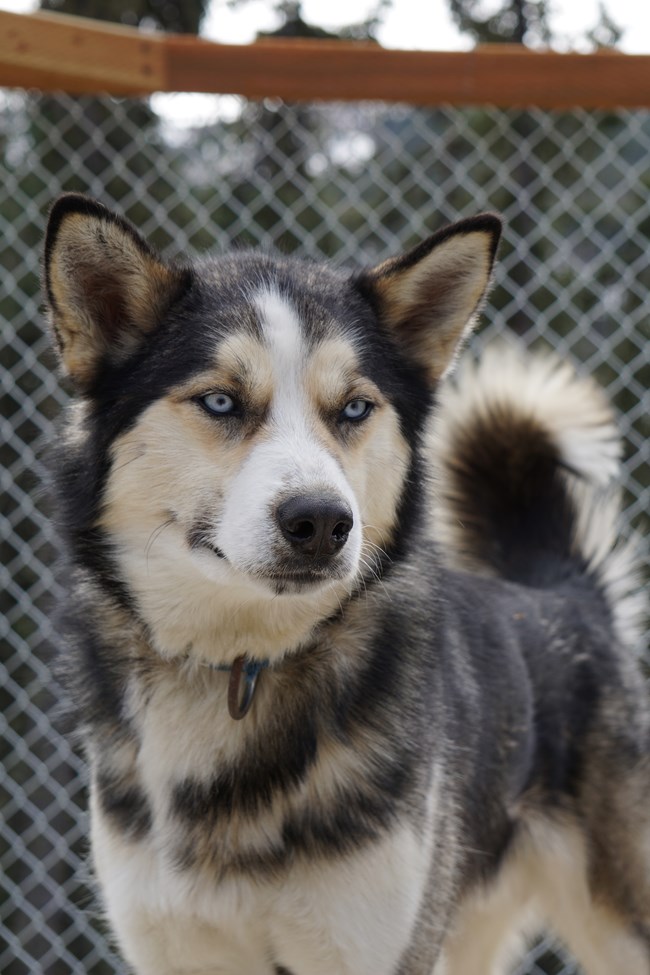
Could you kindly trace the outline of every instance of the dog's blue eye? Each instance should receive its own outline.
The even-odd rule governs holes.
[[[363,419],[369,415],[373,408],[373,404],[369,401],[359,398],[349,402],[342,411],[341,418],[345,420],[357,421]]]
[[[224,393],[219,392],[207,394],[201,397],[200,401],[205,408],[210,412],[216,415],[226,415],[234,413],[236,409],[235,402],[232,397]]]

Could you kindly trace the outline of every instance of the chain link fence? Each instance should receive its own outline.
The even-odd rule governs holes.
[[[5,772],[0,782],[0,971],[5,975],[114,975],[125,971],[103,929],[84,864],[86,852],[86,782],[83,763],[63,732],[60,691],[47,663],[56,642],[47,613],[59,594],[55,563],[57,544],[47,519],[42,457],[67,394],[58,382],[40,316],[39,263],[48,203],[64,189],[91,193],[127,216],[170,256],[243,245],[270,246],[312,257],[368,263],[397,252],[447,221],[491,208],[505,214],[507,228],[495,285],[475,351],[496,334],[554,350],[597,376],[619,409],[625,444],[626,523],[647,534],[650,486],[648,397],[650,329],[646,307],[650,284],[650,112],[552,112],[489,109],[420,109],[372,104],[291,106],[275,101],[252,103],[231,97],[158,96],[148,101],[58,96],[0,91],[0,301],[2,389],[2,627],[0,743]],[[515,971],[520,975],[572,975],[577,971],[562,950],[542,939]],[[172,120],[200,104],[201,120],[180,126]]]

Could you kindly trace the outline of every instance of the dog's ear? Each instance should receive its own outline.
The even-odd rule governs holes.
[[[186,286],[189,272],[169,266],[160,259],[132,226],[95,201],[77,194],[66,194],[55,202],[51,210],[45,241],[45,287],[49,319],[64,369],[82,391],[89,391],[102,361],[117,364],[124,361],[137,350],[146,335],[154,330],[167,308]]]
[[[360,275],[359,284],[376,306],[381,320],[409,356],[424,367],[430,379],[435,382],[448,370],[465,335],[469,333],[487,292],[501,229],[501,220],[497,215],[486,213],[450,225],[426,240],[406,254],[386,261]]]

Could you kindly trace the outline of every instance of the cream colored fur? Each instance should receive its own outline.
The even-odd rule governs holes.
[[[526,937],[550,928],[575,954],[588,975],[650,975],[646,954],[621,920],[603,905],[594,902],[587,882],[587,858],[584,839],[576,829],[563,823],[533,822],[524,838],[520,840],[499,872],[495,881],[489,883],[462,904],[442,960],[434,975],[507,975],[522,950]]]
[[[290,970],[317,975],[391,975],[407,945],[422,896],[428,869],[426,852],[430,841],[406,827],[398,827],[380,842],[341,861],[300,865],[282,882],[235,880],[221,882],[218,889],[210,878],[182,878],[165,859],[165,853],[150,842],[131,845],[111,829],[95,804],[92,811],[94,864],[103,889],[107,910],[126,956],[140,975],[272,975],[271,958],[280,958]]]

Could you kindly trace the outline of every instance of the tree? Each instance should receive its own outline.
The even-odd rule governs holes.
[[[466,33],[478,44],[492,43],[521,44],[528,46],[550,46],[555,39],[550,24],[550,15],[553,9],[546,0],[501,0],[500,6],[490,13],[483,13],[482,0],[448,0],[451,16],[461,32]],[[614,47],[621,38],[622,33],[601,2],[599,9],[599,18],[594,27],[585,30],[584,38],[594,47]]]
[[[209,0],[41,0],[40,6],[42,10],[74,15],[131,26],[144,26],[170,32],[198,34]]]
[[[501,7],[489,15],[481,14],[481,0],[449,0],[450,14],[462,33],[467,33],[478,43],[502,43],[531,44],[534,40],[550,43],[551,34],[548,22],[548,9],[546,0],[503,0]]]
[[[335,40],[360,40],[377,42],[377,31],[381,24],[384,15],[394,0],[375,0],[366,17],[359,21],[342,26],[335,32],[307,22],[302,15],[302,3],[298,0],[270,0],[270,5],[279,17],[280,23],[276,30],[258,33],[258,37],[293,37]],[[250,0],[229,0],[229,7],[236,8],[245,6]]]

